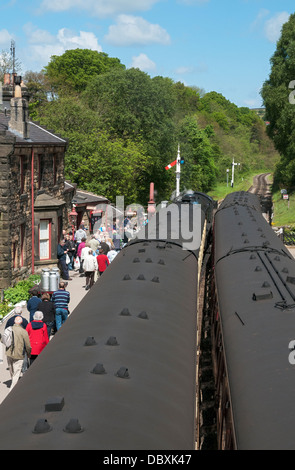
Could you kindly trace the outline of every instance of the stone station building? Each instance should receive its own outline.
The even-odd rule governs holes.
[[[57,261],[56,257],[57,245],[61,237],[63,229],[68,229],[69,224],[68,215],[72,208],[72,200],[75,193],[75,186],[65,186],[64,171],[64,158],[68,141],[50,132],[35,122],[30,121],[28,114],[28,104],[25,87],[18,85],[11,85],[6,76],[6,81],[3,87],[3,101],[0,111],[0,261],[0,291],[46,266],[56,265]]]

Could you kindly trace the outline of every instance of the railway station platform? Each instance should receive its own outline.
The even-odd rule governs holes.
[[[68,282],[67,289],[70,294],[70,300],[69,309],[71,314],[82,299],[88,293],[83,286],[85,286],[86,277],[80,277],[79,272],[71,271],[69,276],[73,279]],[[9,386],[10,388],[11,381],[6,358],[5,352],[5,348],[1,342],[0,345],[0,404],[1,404],[10,391]],[[26,307],[23,307],[23,311],[22,315],[29,321],[29,313]],[[4,332],[5,325],[8,318],[0,325],[0,333]]]

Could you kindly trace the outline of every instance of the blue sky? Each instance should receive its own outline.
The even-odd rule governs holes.
[[[0,9],[0,50],[9,51],[11,40],[15,40],[16,54],[22,65],[22,75],[28,70],[39,71],[49,62],[51,54],[61,55],[66,49],[87,48],[104,52],[111,57],[117,57],[127,68],[137,67],[152,76],[160,75],[183,83],[188,86],[197,86],[206,92],[215,91],[220,93],[238,106],[260,107],[262,104],[259,92],[264,81],[268,79],[270,71],[270,59],[276,49],[276,42],[279,38],[282,25],[295,10],[294,1],[287,0],[176,0],[1,0]]]

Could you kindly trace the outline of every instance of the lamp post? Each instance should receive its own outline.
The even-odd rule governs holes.
[[[72,210],[69,214],[69,221],[72,227],[72,233],[74,237],[74,235],[75,229],[77,221],[78,214],[75,209],[75,205],[73,204]]]

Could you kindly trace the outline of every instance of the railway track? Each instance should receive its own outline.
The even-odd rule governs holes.
[[[263,215],[269,222],[271,225],[272,215],[272,197],[270,188],[270,184],[272,184],[268,182],[268,177],[271,173],[265,173],[254,176],[253,181],[253,185],[249,188],[248,192],[249,192],[258,196],[260,200],[261,207]]]
[[[260,197],[271,197],[270,184],[267,179],[270,174],[271,173],[265,173],[254,176],[253,181],[253,185],[249,188],[248,192],[255,194]]]

